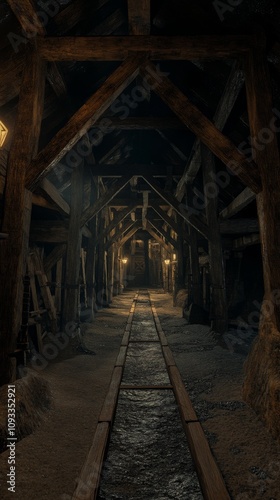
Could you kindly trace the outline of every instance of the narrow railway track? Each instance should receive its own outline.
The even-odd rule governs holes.
[[[220,471],[212,454],[207,440],[184,385],[148,291],[142,290],[136,293],[130,310],[120,348],[115,364],[108,392],[102,408],[91,448],[83,467],[72,499],[79,500],[141,499],[145,500],[174,498],[185,499],[230,500],[229,496]]]

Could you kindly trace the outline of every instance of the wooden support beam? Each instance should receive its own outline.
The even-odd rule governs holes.
[[[211,282],[211,309],[210,313],[211,327],[215,333],[222,334],[226,332],[228,324],[227,319],[227,307],[224,258],[218,218],[218,196],[214,197],[208,197],[206,205],[206,215],[209,228],[212,234],[212,237],[208,244],[209,252],[209,258]],[[216,175],[215,160],[210,150],[201,144],[201,155],[203,167],[203,180],[206,193],[207,187]]]
[[[163,238],[158,235],[153,229],[150,223],[148,221],[147,224],[146,230],[152,237],[153,238],[160,244],[160,246],[164,248],[169,255],[170,253],[170,247],[164,242]]]
[[[149,76],[150,82],[152,79],[153,85],[153,89],[191,131],[236,175],[257,194],[261,189],[261,182],[258,169],[253,161],[248,161],[244,154],[240,152],[232,142],[217,129],[213,123],[196,108],[184,94],[165,76],[157,77],[157,68],[150,62],[146,62],[141,69],[141,74],[144,78]]]
[[[102,210],[105,206],[110,205],[110,203],[115,197],[130,181],[131,177],[127,176],[120,179],[115,182],[112,187],[108,189],[106,193],[101,196],[94,204],[89,207],[82,213],[81,218],[80,223],[82,228],[85,224]]]
[[[252,202],[256,198],[256,194],[249,188],[245,188],[227,207],[220,212],[219,217],[221,219],[227,219],[235,215]]]
[[[33,190],[62,157],[68,152],[89,129],[130,83],[132,82],[139,72],[139,66],[143,61],[143,55],[136,55],[133,57],[129,57],[114,71],[93,95],[70,119],[67,123],[55,136],[50,142],[37,156],[35,160],[31,163],[26,180],[26,185],[28,189]]]
[[[155,220],[149,218],[149,223],[166,239],[168,243],[172,245],[176,250],[178,249],[178,245],[177,241],[172,238],[163,228],[157,221],[153,221]]]
[[[44,36],[46,32],[38,15],[34,7],[34,4],[32,0],[7,0],[10,7],[17,18],[24,32],[28,35],[33,36],[40,35]]]
[[[144,230],[146,229],[147,219],[148,204],[149,198],[149,191],[143,191],[143,199],[142,216],[142,227]]]
[[[201,284],[199,263],[198,240],[198,236],[196,231],[194,231],[193,227],[189,226],[189,243],[190,259],[191,281],[190,286],[191,290],[191,294],[190,301],[197,305],[202,306],[202,289]]]
[[[83,165],[81,165],[73,171],[71,177],[71,191],[70,212],[69,227],[66,256],[65,279],[66,287],[64,297],[64,305],[62,314],[64,326],[71,321],[77,321],[78,317],[79,288],[80,255],[82,236],[81,231],[80,220],[83,204]]]
[[[0,337],[1,363],[0,384],[10,380],[9,368],[10,362],[7,355],[15,349],[16,339],[20,328],[22,301],[22,280],[25,273],[28,244],[28,236],[31,213],[32,197],[25,190],[25,177],[31,159],[37,152],[43,110],[46,66],[42,61],[33,47],[29,46],[26,56],[25,66],[17,111],[18,114],[8,160],[5,192],[3,206],[2,232],[9,233],[9,239],[1,244],[0,255],[0,301],[2,310],[0,322]]]
[[[119,248],[125,244],[141,227],[141,226],[137,220],[126,235],[124,235],[124,236],[116,246],[118,248]]]
[[[113,229],[116,229],[119,224],[129,215],[135,210],[136,206],[136,204],[135,203],[131,203],[129,207],[116,213],[115,216],[110,223],[106,228],[106,236],[108,237]]]
[[[47,75],[47,79],[57,97],[62,101],[67,101],[67,89],[65,81],[56,63],[52,63],[48,65]]]
[[[88,0],[74,0],[62,10],[53,18],[53,22],[55,26],[55,32],[57,35],[61,35],[69,31],[79,23],[84,20],[89,18],[89,15],[93,20],[99,9],[103,7],[109,0],[95,0],[91,9],[89,5]]]
[[[280,302],[275,300],[273,294],[280,289],[280,224],[279,220],[280,208],[280,161],[276,131],[272,129],[274,121],[272,110],[273,104],[268,65],[265,51],[260,47],[256,50],[252,50],[246,61],[245,73],[246,77],[247,100],[251,137],[256,139],[262,131],[271,132],[269,141],[265,141],[262,148],[255,148],[254,155],[261,174],[263,189],[262,193],[257,197],[257,202],[260,228],[263,262],[265,293],[265,298],[270,301],[271,307],[275,310],[271,317],[280,332]],[[261,41],[261,35],[257,38]]]
[[[130,51],[139,52],[146,51],[147,55],[153,60],[181,60],[233,58],[246,55],[251,47],[255,45],[255,38],[247,35],[197,36],[176,36],[172,37],[160,36],[136,35],[132,37],[123,36],[95,37],[88,36],[84,37],[69,36],[40,38],[38,45],[38,49],[42,57],[50,61],[81,61],[120,61],[125,59]]]
[[[63,245],[57,245],[49,254],[44,260],[44,268],[46,273],[49,273],[51,270],[63,256],[65,253],[67,248],[66,244],[61,244]]]
[[[244,84],[244,72],[241,70],[238,61],[233,66],[232,70],[226,85],[222,96],[217,107],[213,120],[214,125],[221,131],[223,130],[227,122],[242,88]],[[182,200],[186,190],[185,184],[192,183],[196,176],[201,164],[201,158],[200,141],[197,139],[193,147],[193,153],[190,162],[186,165],[184,173],[177,186],[175,194],[176,198],[180,201]]]
[[[30,228],[30,241],[34,243],[63,243],[67,242],[69,232],[68,229],[68,221],[57,220],[53,221],[48,220],[42,220],[40,221],[32,221]]]
[[[180,233],[182,229],[175,221],[175,220],[170,217],[164,210],[162,210],[160,206],[152,201],[150,201],[149,204],[150,207],[162,218],[164,222],[170,226],[173,230],[173,231],[177,233],[177,235],[180,234]]]
[[[187,210],[183,206],[183,205],[179,203],[177,199],[168,193],[162,190],[154,180],[152,177],[145,176],[144,179],[160,197],[182,217],[200,233],[206,238],[210,239],[211,235],[207,225],[196,216],[192,214],[188,214]]]
[[[150,4],[150,0],[141,0],[141,2],[138,0],[127,0],[128,6],[128,11],[129,33],[131,35],[150,35],[151,21]]]
[[[122,239],[125,235],[126,231],[127,231],[136,227],[140,227],[140,224],[138,220],[136,221],[128,220],[122,227],[118,228],[115,233],[113,237],[109,238],[106,244],[105,248],[106,250],[111,247],[114,243],[119,243],[119,240]]]
[[[46,178],[42,180],[39,189],[46,195],[47,199],[57,207],[61,214],[65,215],[69,215],[70,211],[70,209],[69,205],[61,195],[57,188]]]

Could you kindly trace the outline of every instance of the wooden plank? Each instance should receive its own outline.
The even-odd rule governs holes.
[[[86,209],[82,214],[80,223],[82,228],[83,224],[84,225],[101,211],[105,206],[110,205],[110,203],[116,196],[129,182],[131,178],[130,176],[125,176],[118,180],[101,196],[96,200],[96,202]]]
[[[187,422],[191,422],[198,421],[197,416],[193,408],[191,401],[189,397],[177,366],[169,366],[168,370],[171,382],[172,383],[174,392],[179,409],[182,419]]]
[[[115,366],[124,366],[126,358],[127,350],[127,346],[122,346],[120,347],[120,351],[119,353],[116,361]]]
[[[34,310],[39,312],[39,304],[37,294],[35,279],[35,274],[34,265],[30,255],[29,255],[27,259],[27,266],[28,272],[30,279],[30,285],[32,301]],[[42,335],[42,327],[40,323],[36,322],[36,333],[38,348],[39,353],[42,353],[43,348]]]
[[[120,385],[122,377],[123,367],[115,367],[112,376],[109,389],[101,411],[99,418],[99,422],[108,422],[112,423],[114,416],[116,408]]]
[[[59,244],[59,243],[63,244],[67,242],[69,233],[68,227],[65,227],[67,222],[65,221],[45,221],[41,224],[40,222],[32,221],[30,228],[30,240],[33,244],[38,242],[43,243],[52,243]]]
[[[202,489],[203,495],[206,500],[230,500],[230,497],[225,485],[223,478],[214,458],[205,435],[199,422],[193,422],[186,425],[185,429],[189,446],[195,465],[198,474],[198,478]]]
[[[121,346],[127,346],[129,344],[129,340],[131,331],[131,326],[126,329],[122,339]]]
[[[45,81],[45,64],[41,61],[33,45],[29,45],[29,49],[26,54],[25,67],[23,75],[19,100],[17,108],[17,116],[8,161],[5,194],[2,204],[3,210],[3,215],[1,231],[9,234],[8,242],[2,242],[0,252],[0,301],[2,310],[0,321],[0,339],[1,355],[0,384],[9,378],[9,372],[7,365],[11,363],[7,357],[7,352],[13,352],[20,327],[21,319],[22,295],[22,279],[25,274],[28,245],[28,232],[31,214],[32,199],[25,190],[25,176],[31,159],[37,152],[43,109]]]
[[[35,275],[36,275],[40,288],[42,297],[45,307],[47,310],[50,321],[51,329],[54,334],[57,330],[57,316],[53,298],[51,294],[49,286],[47,285],[48,281],[44,268],[42,260],[40,256],[38,248],[31,248],[31,259],[33,263]]]
[[[172,353],[169,347],[170,346],[163,346],[162,348],[165,360],[167,366],[176,366],[176,364]]]
[[[86,61],[119,61],[124,60],[131,51],[141,51],[145,50],[153,60],[176,60],[215,59],[231,57],[233,58],[246,55],[250,47],[254,46],[256,42],[255,38],[247,35],[197,36],[178,36],[170,37],[160,36],[136,35],[132,37],[123,36],[95,37],[78,37],[74,36],[54,37],[41,38],[38,42],[38,50],[42,57],[50,61]]]
[[[150,35],[151,21],[150,4],[150,0],[142,0],[139,3],[139,0],[127,0],[128,8],[129,35]]]
[[[192,226],[207,239],[210,239],[211,234],[207,226],[200,218],[193,214],[189,214],[185,208],[178,201],[173,195],[164,191],[152,177],[145,176],[144,178],[145,180],[159,196],[161,196],[163,200],[167,203],[181,216]]]
[[[169,384],[163,385],[137,385],[121,384],[120,389],[121,390],[171,390],[173,389],[172,385],[167,385]]]
[[[245,188],[226,208],[221,211],[219,215],[220,219],[227,219],[235,215],[242,210],[247,206],[254,200],[256,199],[256,194],[249,188]]]
[[[37,156],[30,166],[26,179],[26,185],[32,192],[35,188],[55,165],[78,141],[82,137],[104,112],[133,80],[139,72],[139,65],[144,62],[144,55],[135,55],[126,59],[107,79],[101,86],[88,100],[69,120],[66,125],[62,128],[41,152]]]
[[[239,151],[235,145],[215,127],[215,125],[195,106],[191,102],[166,76],[159,78],[156,75],[156,68],[151,62],[146,62],[141,69],[141,75],[145,77],[149,76],[153,83],[153,89],[191,131],[243,182],[257,193],[261,191],[261,181],[258,169],[253,161],[248,161],[245,155]]]
[[[92,444],[89,452],[79,477],[77,481],[77,485],[73,495],[72,500],[90,500],[95,500],[97,497],[103,463],[106,448],[109,437],[109,423],[105,422],[99,422],[97,425]]]
[[[233,109],[237,99],[244,84],[244,73],[241,69],[237,61],[233,66],[222,96],[217,107],[213,120],[213,122],[218,129],[222,131],[224,128]],[[196,176],[201,164],[201,158],[200,141],[197,139],[193,147],[193,153],[190,162],[186,165],[184,173],[176,188],[175,196],[180,201],[182,200],[185,193],[185,184],[191,184]]]

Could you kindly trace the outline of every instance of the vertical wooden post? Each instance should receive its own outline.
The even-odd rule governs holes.
[[[83,165],[81,165],[74,169],[71,176],[71,193],[70,212],[68,236],[66,257],[65,280],[64,308],[63,311],[63,322],[64,326],[68,322],[77,321],[78,317],[79,283],[80,261],[81,236],[80,221],[83,205]]]
[[[192,285],[191,287],[193,303],[200,306],[202,305],[202,297],[200,279],[199,257],[198,250],[197,231],[191,226],[189,226],[189,239],[190,253],[191,275],[191,281]]]
[[[279,299],[280,281],[280,169],[279,153],[276,132],[276,119],[272,112],[272,100],[268,67],[264,47],[259,47],[258,50],[252,50],[246,64],[246,78],[247,98],[253,156],[259,168],[262,182],[262,191],[257,197],[257,202],[260,230],[263,264],[265,295],[262,310],[263,314],[260,324],[259,334],[246,361],[245,372],[245,379],[243,387],[243,395],[245,399],[261,416],[274,436],[279,439],[280,435],[279,404],[280,383],[279,366],[280,336],[280,303]],[[262,42],[259,34],[258,40]]]
[[[268,66],[264,46],[258,48],[251,51],[246,63],[246,79],[247,99],[253,156],[260,170],[263,190],[257,197],[257,201],[261,239],[263,262],[265,293],[265,299],[271,302],[273,310],[271,318],[280,332],[280,301],[275,300],[274,295],[280,288],[280,188],[280,165],[279,154],[275,124],[275,118],[272,112],[272,98]]]
[[[96,247],[97,227],[97,215],[89,221],[88,226],[92,236],[88,241],[86,261],[86,273],[87,291],[87,295],[88,307],[91,311],[91,318],[94,319],[94,313],[96,310],[96,299],[94,286],[95,280]],[[98,182],[97,176],[91,186],[91,204],[95,203],[98,198]]]
[[[57,313],[57,315],[60,315],[61,311],[61,292],[62,274],[63,264],[63,260],[61,257],[56,264],[56,283],[57,283],[55,291],[55,305]]]
[[[107,293],[108,297],[108,301],[109,305],[112,301],[113,293],[114,272],[114,256],[113,245],[111,245],[108,250],[107,254],[107,258],[108,264],[107,263],[108,271],[108,284],[107,289],[108,289]]]
[[[218,217],[218,192],[215,180],[216,175],[215,166],[215,160],[211,151],[205,146],[201,144],[201,154],[203,170],[204,192],[206,207],[206,216],[211,235],[211,239],[208,243],[211,284],[211,309],[210,313],[211,325],[212,330],[217,333],[224,333],[227,329],[227,304],[226,297],[225,274],[224,259]]]
[[[23,284],[23,278],[26,268],[31,208],[31,194],[25,190],[25,177],[30,162],[37,152],[43,110],[46,64],[40,60],[35,47],[28,45],[20,92],[17,115],[13,138],[8,160],[5,190],[3,206],[3,217],[1,231],[9,234],[9,238],[1,244],[0,255],[0,302],[1,306],[0,325],[0,384],[8,382],[11,374],[11,362],[8,354],[14,351],[21,321]]]
[[[98,216],[98,234],[101,235],[99,242],[97,251],[96,274],[96,284],[97,288],[96,293],[96,297],[97,305],[104,306],[105,302],[105,296],[106,290],[104,282],[104,275],[105,253],[104,230],[105,222],[104,213],[103,209]]]

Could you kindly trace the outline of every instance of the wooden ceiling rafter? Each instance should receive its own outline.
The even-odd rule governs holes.
[[[50,171],[94,124],[100,118],[104,112],[122,92],[135,78],[139,72],[139,67],[146,58],[143,54],[139,54],[127,58],[106,80],[101,86],[88,100],[69,120],[66,124],[54,137],[49,143],[37,156],[31,163],[27,176],[26,183],[26,187],[32,191],[38,186],[41,181]]]
[[[147,62],[141,68],[141,75],[153,81],[153,89],[161,98],[183,122],[212,152],[215,155],[232,171],[234,175],[237,175],[244,184],[250,187],[253,191],[257,193],[261,191],[261,178],[256,164],[252,161],[247,160],[246,156],[238,150],[238,148],[223,134],[215,126],[196,106],[192,104],[189,100],[170,80],[167,76],[156,77],[156,68],[153,63]]]
[[[209,240],[211,239],[211,232],[206,223],[194,214],[189,214],[182,204],[178,202],[178,200],[171,194],[164,191],[157,183],[152,177],[146,176],[145,175],[144,179],[159,196],[173,209],[195,229],[204,237]]]
[[[235,61],[220,100],[213,118],[214,125],[221,131],[222,131],[226,124],[235,104],[240,92],[244,85],[244,72],[241,70],[239,62]],[[186,184],[189,184],[193,182],[197,174],[201,164],[201,159],[200,140],[197,139],[193,147],[193,152],[190,160],[186,166],[184,173],[177,186],[175,194],[176,198],[181,202],[186,190]]]
[[[215,59],[236,58],[246,56],[252,47],[258,46],[258,42],[254,36],[247,35],[201,36],[177,36],[171,37],[151,35],[135,35],[133,36],[109,36],[105,37],[99,36],[94,37],[88,36],[38,37],[38,49],[41,56],[49,61],[122,61],[126,59],[131,52],[145,52],[147,56],[154,60],[176,60],[181,61],[197,59]]]

